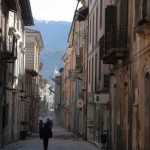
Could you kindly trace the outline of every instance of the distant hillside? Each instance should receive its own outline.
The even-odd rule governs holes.
[[[40,31],[43,39],[44,47],[43,51],[41,53],[40,59],[43,64],[43,68],[41,72],[40,73],[42,76],[48,78],[53,76],[55,67],[59,68],[62,66],[63,66],[61,59],[65,52],[67,48],[68,44],[67,45],[67,40],[71,25],[71,22],[67,22],[59,21],[58,22],[54,21],[41,21],[35,20],[35,26],[30,27],[39,31]]]

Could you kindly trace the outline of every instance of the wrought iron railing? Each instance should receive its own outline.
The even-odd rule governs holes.
[[[16,61],[17,55],[17,40],[14,35],[12,41],[8,41],[8,39],[6,42],[6,38],[2,38],[4,39],[0,41],[0,47],[1,55],[1,59],[5,60],[9,63],[14,62],[15,59]]]
[[[114,48],[119,49],[119,48],[123,49],[127,48],[127,27],[125,25],[121,26],[122,25],[109,29],[110,30],[106,31],[105,38],[105,52],[107,53],[109,50]]]
[[[139,26],[140,26],[144,24],[149,22],[150,20],[150,0],[143,0],[142,2],[139,0],[135,0],[135,24]]]

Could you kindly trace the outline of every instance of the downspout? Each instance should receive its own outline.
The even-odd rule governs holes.
[[[89,45],[88,47],[89,33],[89,10],[88,13],[88,25],[87,38],[87,60],[86,58],[87,63],[87,67],[86,70],[87,68],[86,79],[86,98],[85,96],[86,100],[86,123],[85,128],[86,126],[86,132],[85,139],[87,142],[88,137],[87,139],[87,129],[88,131],[87,126],[88,126],[87,123],[87,118],[88,112],[87,114],[88,110],[88,96],[87,95],[88,91],[88,87],[87,89],[88,85],[88,51]],[[88,1],[88,7],[89,7],[89,0]],[[88,8],[88,9],[89,9],[89,8]]]
[[[70,36],[71,31],[73,31],[72,39],[71,44],[72,47],[74,44],[74,39],[75,25],[76,12],[79,4],[80,0],[78,0],[74,14],[72,23],[71,28],[69,34]],[[75,114],[74,123],[74,133],[78,141],[77,130],[77,117],[76,119],[77,115],[77,112],[76,103],[74,108],[75,109],[74,112],[75,110],[74,114],[75,112],[74,116]],[[76,89],[75,94],[76,99],[77,97],[77,78],[76,80],[76,84],[75,89]],[[69,41],[69,36],[68,37],[68,43]],[[76,102],[76,100],[74,101]],[[73,92],[72,93],[73,95]]]

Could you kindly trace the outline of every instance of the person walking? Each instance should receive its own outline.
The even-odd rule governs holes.
[[[44,125],[43,121],[41,120],[40,119],[39,126],[39,133],[40,131]]]
[[[40,135],[40,131],[44,125],[43,121],[41,120],[40,120],[38,125],[39,129],[39,133]]]
[[[52,138],[52,131],[50,127],[49,129],[46,122],[44,125],[44,126],[40,131],[40,139],[43,139],[43,144],[44,150],[47,150],[48,146],[49,137],[50,138]]]
[[[48,119],[47,119],[46,123],[48,127],[48,128],[52,128],[53,125],[52,120]]]

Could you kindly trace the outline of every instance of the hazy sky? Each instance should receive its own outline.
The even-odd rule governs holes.
[[[30,0],[32,12],[34,18],[37,19],[43,20],[60,21],[67,21],[72,22],[73,17],[75,9],[76,9],[77,4],[77,0]]]

